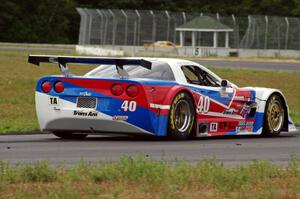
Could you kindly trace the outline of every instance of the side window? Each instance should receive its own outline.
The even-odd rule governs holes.
[[[194,66],[182,66],[181,68],[183,72],[188,83],[194,84],[198,84],[200,81],[198,76],[195,70]]]
[[[181,68],[183,72],[188,83],[193,84],[205,86],[218,87],[220,86],[216,80],[205,71],[201,70],[201,68],[194,66],[182,66]]]

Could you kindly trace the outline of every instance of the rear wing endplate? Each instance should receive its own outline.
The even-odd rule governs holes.
[[[95,65],[116,65],[117,70],[120,76],[128,76],[127,72],[123,69],[124,64],[125,65],[134,65],[143,67],[147,69],[151,70],[151,65],[153,64],[149,61],[142,59],[110,58],[93,57],[71,56],[41,55],[29,55],[28,60],[29,63],[34,64],[38,66],[42,63],[57,63],[62,73],[66,76],[70,76],[70,72],[68,67],[67,66],[68,63],[79,64],[90,65],[88,64]]]

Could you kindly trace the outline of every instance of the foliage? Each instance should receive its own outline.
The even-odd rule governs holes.
[[[21,42],[44,43],[69,43],[74,39],[71,31],[75,31],[73,25],[71,22],[72,19],[78,21],[79,19],[75,10],[75,3],[71,0],[27,0],[25,1],[13,0],[3,1],[0,5],[0,40],[8,42]],[[76,34],[75,38],[77,38]]]

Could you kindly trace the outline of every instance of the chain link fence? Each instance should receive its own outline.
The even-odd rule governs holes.
[[[273,16],[258,16],[238,17],[233,15],[229,16],[221,16],[217,14],[192,13],[149,10],[124,10],[102,9],[96,9],[76,8],[81,17],[79,41],[79,45],[107,45],[142,46],[143,44],[158,41],[170,41],[176,44],[179,44],[179,32],[174,29],[179,26],[199,16],[209,16],[214,18],[233,29],[229,39],[231,48],[242,49],[277,49],[300,50],[300,18],[293,18]],[[203,32],[196,34],[201,34],[195,45],[202,46],[212,46],[213,40],[211,34]],[[191,45],[190,33],[186,32],[185,39],[186,37],[185,46]],[[220,35],[218,43],[224,45],[224,37]]]

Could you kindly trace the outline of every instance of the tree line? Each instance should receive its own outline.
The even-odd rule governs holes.
[[[292,17],[300,17],[300,0],[212,0],[123,0],[1,0],[0,7],[0,42],[41,43],[60,43],[67,44],[71,43],[76,44],[78,40],[80,17],[75,8],[77,7],[88,8],[111,9],[132,9],[155,10],[162,10],[209,13],[219,13],[222,15],[229,15],[234,14],[238,16],[257,15],[285,16]]]

